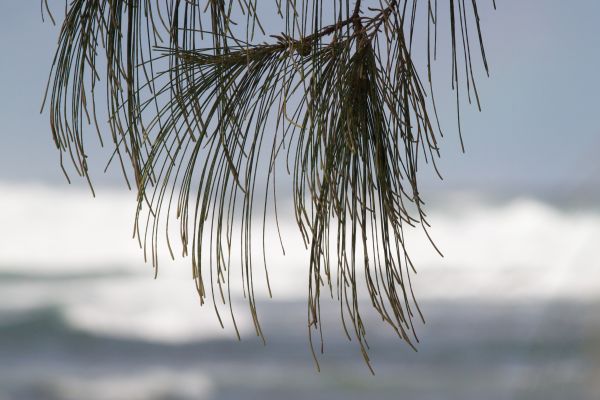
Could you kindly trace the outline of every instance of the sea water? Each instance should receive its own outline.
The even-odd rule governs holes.
[[[192,279],[189,258],[172,261],[163,253],[157,280],[132,237],[133,195],[105,190],[94,200],[88,193],[40,187],[0,185],[0,400],[55,399],[318,399],[543,399],[600,399],[600,257],[597,244],[600,233],[600,211],[592,206],[570,207],[530,197],[513,197],[499,200],[459,193],[442,197],[429,206],[430,231],[444,255],[442,259],[419,233],[409,234],[409,247],[418,272],[412,280],[426,323],[415,321],[417,353],[397,338],[370,308],[367,298],[361,303],[375,376],[370,373],[355,342],[347,339],[341,328],[338,303],[323,296],[324,354],[316,344],[321,373],[316,370],[308,342],[306,290],[308,258],[292,221],[280,218],[286,256],[278,245],[269,246],[269,269],[273,298],[269,297],[258,271],[256,290],[259,316],[266,343],[256,336],[246,299],[235,284],[231,302],[242,340],[238,342],[227,306],[218,305],[226,328],[220,326],[211,301],[201,307]]]

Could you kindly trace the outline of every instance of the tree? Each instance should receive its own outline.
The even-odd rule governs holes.
[[[427,232],[428,224],[418,186],[419,158],[434,165],[439,154],[437,137],[441,134],[433,92],[432,66],[438,50],[438,37],[449,39],[452,87],[456,93],[458,123],[460,132],[460,84],[479,105],[470,44],[477,42],[484,69],[488,70],[476,0],[447,0],[438,8],[438,0],[333,0],[275,0],[267,3],[254,0],[163,0],[73,0],[67,5],[46,95],[52,133],[61,158],[70,158],[77,174],[90,181],[85,145],[89,127],[93,126],[103,141],[102,110],[106,110],[107,127],[127,184],[132,173],[138,194],[136,234],[145,249],[148,244],[156,270],[162,216],[165,212],[166,247],[174,256],[167,228],[175,210],[184,256],[190,253],[197,290],[202,302],[209,296],[229,299],[229,274],[234,265],[232,250],[236,223],[240,225],[240,268],[257,335],[262,335],[253,295],[252,218],[262,215],[263,251],[266,260],[264,242],[265,216],[270,206],[277,214],[276,175],[289,169],[296,222],[310,251],[308,301],[309,338],[314,356],[313,330],[321,331],[320,296],[324,287],[340,301],[343,327],[356,338],[368,364],[366,332],[359,310],[358,290],[367,290],[374,309],[405,342],[414,346],[413,316],[421,314],[409,281],[414,268],[405,246],[403,228],[419,225]],[[283,28],[271,33],[263,21],[270,8]],[[450,17],[443,36],[437,35],[442,13]],[[419,53],[425,64],[419,68]]]

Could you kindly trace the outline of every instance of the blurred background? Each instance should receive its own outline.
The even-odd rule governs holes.
[[[59,28],[41,21],[39,1],[2,1],[0,10],[0,400],[29,399],[360,399],[368,397],[386,399],[600,399],[600,176],[598,108],[600,57],[600,36],[597,25],[600,3],[594,0],[573,3],[556,0],[505,0],[480,6],[491,76],[477,79],[484,109],[464,108],[463,131],[467,152],[462,155],[454,123],[449,68],[447,86],[437,85],[446,129],[440,166],[445,181],[440,181],[430,169],[422,173],[422,192],[428,206],[432,237],[445,256],[441,259],[417,229],[409,234],[409,248],[419,272],[412,281],[427,323],[415,326],[420,340],[417,353],[395,337],[362,302],[375,374],[371,376],[355,343],[348,342],[341,330],[337,303],[324,301],[325,353],[319,357],[321,372],[317,373],[309,350],[306,321],[307,256],[290,213],[280,215],[287,256],[274,245],[269,266],[273,298],[258,289],[258,311],[268,345],[255,336],[246,301],[238,291],[232,300],[242,340],[238,342],[227,314],[221,329],[211,304],[201,307],[192,281],[190,259],[161,259],[157,280],[132,235],[136,194],[127,191],[116,169],[94,175],[96,199],[81,180],[68,185],[61,171],[48,125],[48,116],[39,112]],[[102,166],[111,154],[99,147],[92,155]]]

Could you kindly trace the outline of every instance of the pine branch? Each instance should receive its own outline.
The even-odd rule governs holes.
[[[364,1],[336,0],[331,21],[326,21],[319,1],[276,0],[276,8],[285,24],[285,31],[271,35],[260,21],[257,0],[211,0],[204,7],[197,1],[164,0],[163,5],[149,0],[75,0],[69,5],[61,31],[47,90],[51,129],[59,153],[71,159],[77,173],[89,179],[84,128],[91,124],[102,141],[103,125],[98,123],[96,88],[104,78],[108,129],[123,173],[133,172],[138,193],[136,235],[157,272],[159,248],[166,247],[174,257],[168,222],[178,220],[183,257],[190,255],[197,292],[202,303],[210,297],[221,322],[220,304],[227,303],[237,332],[231,301],[231,280],[241,278],[257,335],[262,336],[254,291],[254,230],[256,216],[262,214],[262,249],[266,273],[265,234],[267,209],[273,202],[277,219],[276,173],[291,164],[293,211],[305,244],[309,249],[308,326],[312,352],[317,361],[315,329],[323,350],[320,305],[322,289],[339,300],[342,323],[348,336],[356,338],[369,368],[367,330],[361,316],[361,293],[366,293],[373,308],[400,338],[413,347],[418,340],[412,318],[423,319],[411,287],[411,275],[416,272],[408,253],[403,230],[419,225],[429,237],[429,225],[418,186],[418,172],[423,160],[434,165],[440,151],[437,140],[441,130],[433,94],[432,62],[437,53],[437,0],[374,1],[369,9]],[[452,83],[460,105],[459,78],[479,104],[469,40],[478,40],[484,69],[488,70],[477,3],[463,0],[449,0]],[[415,29],[426,27],[427,88],[413,55]],[[255,43],[256,32],[275,39],[272,43]],[[468,20],[476,24],[476,30],[468,30]],[[420,9],[427,18],[418,20]]]

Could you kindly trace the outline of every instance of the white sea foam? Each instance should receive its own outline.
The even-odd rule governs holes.
[[[136,243],[131,239],[135,206],[133,193],[108,190],[101,190],[94,199],[90,192],[81,189],[57,188],[30,185],[26,186],[0,184],[0,268],[35,270],[46,273],[61,272],[72,269],[77,271],[110,265],[138,267],[141,259]]]
[[[189,259],[170,261],[165,250],[162,254],[158,280],[154,280],[151,267],[143,262],[142,251],[131,237],[134,206],[132,193],[100,190],[95,200],[88,192],[41,187],[0,185],[0,273],[22,274],[26,278],[0,281],[1,308],[11,310],[58,306],[69,323],[81,329],[107,334],[175,342],[223,335],[219,324],[212,310],[200,308],[192,279]],[[474,298],[483,300],[564,299],[583,301],[600,298],[600,256],[597,251],[597,241],[600,236],[600,213],[589,210],[567,212],[533,199],[515,199],[501,204],[468,197],[452,206],[430,208],[431,235],[446,257],[440,258],[418,228],[407,235],[408,247],[419,272],[412,280],[419,300]],[[281,214],[280,223],[286,251],[283,256],[274,228],[268,231],[269,274],[274,300],[304,299],[306,295],[308,256],[294,222]],[[233,300],[235,309],[243,310],[241,276],[234,267],[232,274]],[[261,257],[257,257],[255,286],[256,294],[263,302],[267,294]],[[238,326],[243,335],[252,330],[250,317],[241,312],[236,314]],[[220,307],[229,336],[233,334],[228,305]],[[27,275],[56,277],[52,280],[27,279]],[[114,276],[93,275],[103,270],[116,271]],[[256,255],[260,256],[261,240],[256,240]],[[60,279],[77,273],[78,279]]]
[[[84,399],[94,400],[106,399],[123,400],[176,398],[213,399],[213,385],[209,378],[198,371],[176,372],[157,369],[135,373],[129,373],[125,376],[116,374],[99,377],[72,376],[68,377],[53,377],[53,384],[49,387],[54,388],[51,394],[56,397],[67,400]]]

